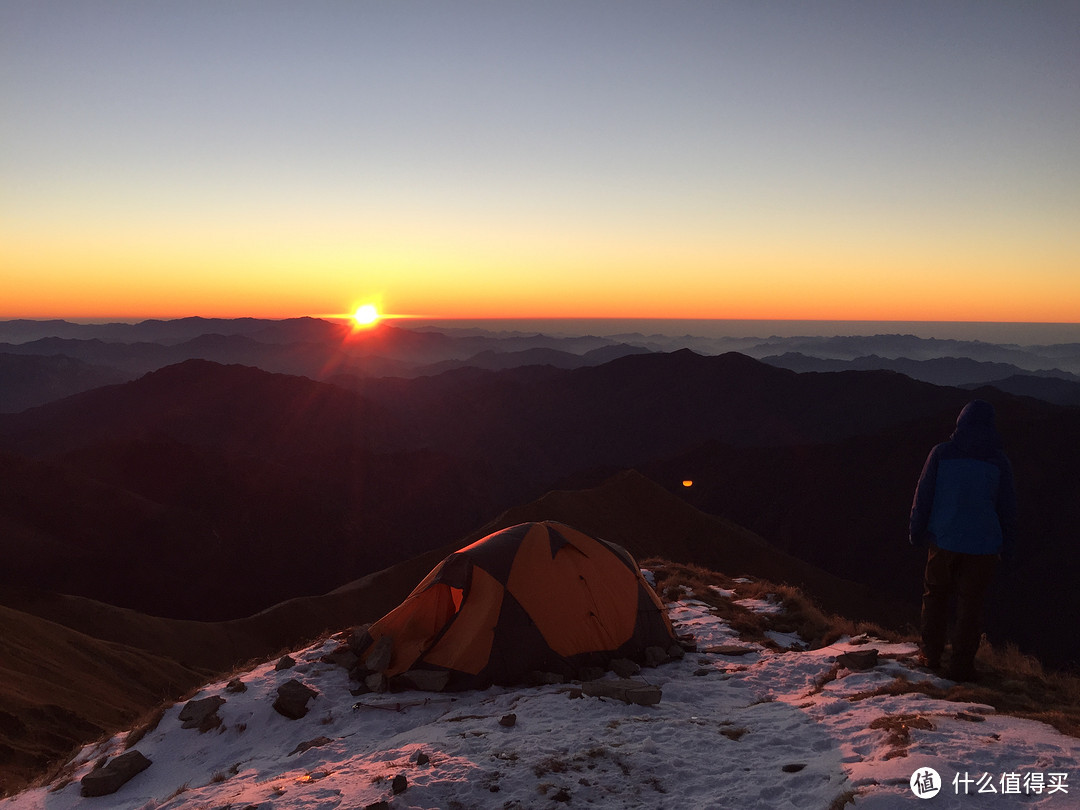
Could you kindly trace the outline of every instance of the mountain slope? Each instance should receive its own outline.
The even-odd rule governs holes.
[[[49,762],[89,739],[132,723],[143,711],[204,681],[209,673],[188,668],[167,658],[122,645],[94,639],[51,622],[0,606],[0,759],[5,765],[0,771],[0,793],[7,784],[17,784],[42,771]]]
[[[805,650],[794,634],[767,630],[767,637],[747,638],[733,627],[785,621],[785,606],[759,589],[769,585],[711,575],[698,594],[683,594],[668,606],[677,631],[694,637],[696,652],[633,676],[658,702],[638,706],[598,695],[597,686],[612,685],[611,674],[598,681],[444,694],[413,692],[357,694],[344,669],[323,659],[337,647],[330,639],[294,650],[295,665],[284,669],[270,661],[238,675],[244,691],[229,688],[224,679],[210,683],[192,698],[216,701],[217,728],[204,734],[179,722],[184,703],[170,707],[155,726],[136,739],[122,733],[84,749],[51,785],[19,794],[1,805],[12,810],[74,810],[106,802],[115,809],[272,806],[285,809],[395,806],[451,808],[580,805],[607,809],[707,807],[838,807],[848,804],[879,810],[917,802],[929,787],[956,801],[973,794],[983,776],[1027,806],[1054,808],[1075,788],[1067,782],[1080,763],[1076,741],[1045,724],[1000,712],[982,700],[990,693],[973,694],[915,668],[913,645],[863,635],[840,637],[827,646]],[[80,782],[102,757],[117,757],[130,743],[150,765],[105,799],[81,797]],[[280,688],[293,680],[311,691],[303,715],[291,720],[271,707]]]
[[[64,715],[57,717],[51,742],[27,749],[20,729],[30,725],[33,717],[66,694],[62,656],[56,656],[56,638],[70,636],[89,649],[137,651],[147,661],[171,661],[181,674],[194,670],[224,672],[240,662],[296,646],[322,634],[377,619],[398,604],[447,553],[499,528],[527,520],[551,519],[565,522],[619,543],[641,557],[667,555],[677,560],[706,566],[728,562],[736,572],[803,585],[829,608],[850,607],[854,618],[888,619],[889,606],[856,586],[842,582],[782,553],[771,553],[765,541],[732,523],[702,514],[636,473],[626,472],[591,490],[554,492],[531,504],[517,508],[459,541],[319,596],[288,600],[253,616],[228,622],[197,622],[154,617],[81,598],[16,589],[0,590],[11,639],[18,638],[24,668],[12,669],[0,683],[0,705],[19,704],[19,725],[3,741],[26,768],[62,754],[74,739],[85,741],[103,729],[114,730],[121,721],[107,718],[129,718],[152,708],[172,683],[152,668],[144,671],[145,689],[112,692],[112,659],[100,655],[101,667],[79,667],[79,682],[87,695],[106,693],[115,713],[106,717],[64,697]],[[181,679],[168,694],[175,697],[191,683]]]

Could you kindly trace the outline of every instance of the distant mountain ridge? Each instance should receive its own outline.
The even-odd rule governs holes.
[[[898,372],[915,379],[943,386],[973,387],[992,385],[1010,393],[1029,396],[1067,406],[1080,405],[1080,375],[1054,368],[1029,371],[1009,363],[980,361],[965,357],[940,357],[922,360],[914,360],[906,357],[885,358],[874,355],[858,357],[853,359],[833,359],[813,357],[796,352],[760,358],[771,365],[799,372],[835,372],[849,370],[888,370]]]
[[[1049,376],[1080,383],[1080,344],[1017,346],[966,340],[942,340],[903,335],[769,338],[644,335],[572,336],[474,330],[413,329],[384,323],[372,329],[354,330],[347,323],[313,318],[276,319],[211,319],[195,317],[167,321],[151,320],[138,323],[76,324],[63,321],[0,321],[0,354],[34,356],[39,364],[28,380],[25,362],[15,374],[0,361],[0,413],[15,412],[93,387],[87,372],[74,362],[60,363],[60,356],[95,367],[95,373],[124,380],[193,358],[255,366],[265,370],[327,381],[350,375],[363,378],[432,376],[461,367],[498,370],[538,364],[569,368],[597,365],[628,354],[648,352],[667,353],[686,348],[703,355],[719,355],[733,351],[796,370],[838,370],[842,368],[891,369],[940,385],[981,385],[1009,378],[1010,391],[1075,406],[1078,389],[1071,386],[1032,384],[1013,377]]]
[[[906,512],[925,452],[944,437],[971,391],[926,384],[887,370],[796,374],[738,354],[707,357],[683,351],[627,355],[605,364],[566,370],[536,365],[497,371],[462,369],[431,377],[344,380],[355,390],[302,378],[193,359],[134,380],[0,419],[0,445],[9,455],[0,506],[0,525],[7,526],[0,576],[162,614],[214,620],[248,614],[283,598],[310,595],[450,542],[508,508],[569,482],[593,482],[622,468],[637,468],[707,511],[732,518],[794,555],[845,578],[866,582],[896,595],[909,593],[918,578],[918,556],[906,547]],[[993,629],[1041,645],[1048,612],[1066,606],[1075,588],[1073,537],[1080,523],[1077,458],[1060,450],[1078,437],[1076,412],[983,389],[974,393],[994,401],[1018,471],[1027,534],[1016,587],[1049,590],[1054,599],[999,614]],[[1050,662],[1077,658],[1077,649],[1059,644],[1039,650]],[[138,570],[163,570],[157,588],[142,587]],[[207,603],[185,580],[212,588],[216,599]],[[682,479],[694,479],[694,488],[681,491]],[[54,549],[48,557],[27,550]]]

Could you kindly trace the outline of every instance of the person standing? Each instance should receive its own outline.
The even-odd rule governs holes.
[[[1015,552],[1017,506],[1012,468],[996,428],[994,408],[984,400],[972,400],[961,411],[950,439],[935,446],[929,453],[916,488],[909,520],[909,541],[916,547],[929,547],[925,571],[921,621],[922,642],[921,659],[926,666],[940,672],[946,642],[951,600],[956,598],[956,622],[952,638],[952,654],[945,677],[965,681],[977,679],[974,661],[981,637],[982,614],[985,597],[1000,559],[1010,560]]]

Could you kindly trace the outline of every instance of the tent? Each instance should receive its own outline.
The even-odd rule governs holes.
[[[666,651],[676,642],[666,611],[630,554],[618,546],[559,523],[546,521],[525,523],[503,529],[449,555],[432,570],[399,606],[370,627],[370,652],[383,638],[382,649],[392,651],[378,668],[389,678],[415,670],[446,671],[446,689],[465,689],[518,682],[535,671],[573,676],[583,667],[606,666],[613,658],[643,659],[646,648],[659,647]]]

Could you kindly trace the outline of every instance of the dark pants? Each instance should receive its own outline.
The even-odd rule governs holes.
[[[998,555],[971,555],[932,547],[929,551],[924,580],[925,587],[922,606],[922,631],[923,653],[930,662],[939,663],[946,641],[951,597],[956,597],[956,624],[953,632],[951,670],[966,673],[973,672],[975,655],[981,638],[982,615],[985,596],[998,564]]]

